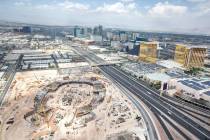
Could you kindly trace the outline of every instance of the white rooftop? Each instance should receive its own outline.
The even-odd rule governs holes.
[[[9,61],[14,61],[18,59],[20,55],[21,54],[14,54],[8,53],[10,54],[7,54],[5,58],[4,59],[4,60]]]
[[[179,45],[184,46],[188,48],[209,48],[205,45],[197,45],[183,44],[176,44]]]
[[[103,48],[99,46],[93,45],[89,45],[88,48],[92,50],[98,50],[103,51],[107,51],[107,49],[105,48]]]
[[[36,53],[42,53],[44,51],[38,50],[34,50],[26,49],[22,49],[20,50],[12,50],[12,53],[15,54],[24,54],[31,53],[29,54]]]
[[[172,78],[164,73],[151,73],[149,74],[144,75],[151,80],[165,82],[171,79]]]
[[[179,68],[182,69],[182,65],[172,60],[160,60],[162,61],[158,61],[157,64],[161,66],[165,67],[169,69],[175,68]]]

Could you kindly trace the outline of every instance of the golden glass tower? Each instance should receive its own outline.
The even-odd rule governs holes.
[[[206,47],[187,46],[185,45],[178,45],[176,46],[175,55],[175,61],[181,64],[186,68],[199,67],[203,67],[204,63],[204,61],[206,54]]]
[[[140,45],[140,49],[139,56],[140,60],[145,61],[143,62],[156,63],[157,59],[157,53],[158,43],[154,42],[141,42]]]

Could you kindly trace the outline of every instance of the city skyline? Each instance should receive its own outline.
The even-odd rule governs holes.
[[[208,1],[206,0],[187,0],[167,1],[120,0],[116,1],[106,0],[102,1],[92,0],[88,2],[84,0],[74,0],[68,1],[56,0],[3,0],[0,3],[0,12],[4,11],[0,17],[0,129],[0,140],[94,140],[121,140],[181,140],[185,139],[196,140],[205,140],[210,139],[210,39],[208,24],[208,7],[206,13],[205,20],[197,18],[202,15],[197,8]]]
[[[107,27],[132,29],[148,31],[171,32],[183,33],[198,34],[210,34],[209,24],[210,22],[209,15],[210,17],[210,10],[209,8],[210,4],[210,0],[184,0],[172,1],[174,0],[166,1],[162,0],[160,1],[152,0],[148,1],[142,0],[143,1],[131,0],[117,0],[113,1],[107,0],[102,1],[94,0],[90,2],[82,0],[56,0],[52,1],[46,0],[42,1],[38,0],[10,0],[8,1],[2,1],[0,7],[0,12],[6,14],[1,14],[0,19],[10,21],[31,23],[35,24],[56,25],[66,26],[69,25],[80,25],[93,26],[99,24],[101,24]]]

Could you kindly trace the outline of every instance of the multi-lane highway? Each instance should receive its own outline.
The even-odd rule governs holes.
[[[16,73],[16,70],[19,69],[21,61],[22,61],[23,55],[21,55],[17,61],[15,62],[17,63],[11,64],[10,63],[8,67],[5,71],[5,75],[4,73],[3,79],[5,79],[5,83],[2,92],[0,94],[0,105],[1,107],[4,101],[4,99],[9,88],[11,84]]]
[[[0,107],[3,103],[3,101],[5,96],[7,92],[14,77],[15,73],[15,66],[11,64],[12,65],[9,65],[5,72],[4,77],[3,75],[3,79],[5,79],[5,83],[2,91],[0,94]]]
[[[109,76],[113,82],[116,82],[121,86],[125,88],[137,97],[146,104],[159,119],[162,118],[166,121],[173,126],[173,127],[183,138],[187,139],[191,139],[186,133],[182,131],[179,126],[181,126],[181,127],[185,128],[185,130],[189,132],[199,139],[204,140],[210,139],[210,130],[207,129],[195,121],[185,113],[183,113],[183,109],[181,109],[178,105],[174,103],[174,101],[169,99],[165,97],[160,96],[156,91],[137,80],[131,77],[126,73],[121,70],[117,67],[113,66],[99,66],[102,71],[102,72]],[[82,48],[76,47],[75,46],[76,51],[80,53],[83,56],[90,61],[91,61],[96,64],[100,64],[105,62],[103,60],[99,58],[93,53],[87,50],[84,51]],[[168,134],[168,139],[172,139],[169,132],[166,130],[167,136]],[[164,126],[162,127],[166,129]],[[180,125],[178,126],[176,124]]]
[[[119,87],[124,93],[133,103],[138,109],[141,113],[146,125],[148,134],[147,137],[147,138],[151,140],[155,140],[159,139],[159,137],[156,131],[154,124],[153,124],[151,119],[147,112],[138,101],[138,100],[128,93],[130,93],[130,92],[120,84],[118,84],[115,80],[115,85]],[[105,63],[104,60],[103,60],[95,55],[95,54],[87,50],[85,50],[75,46],[76,47],[73,47],[75,52],[80,55],[80,56],[85,58],[87,60],[92,64],[103,64]],[[104,75],[112,80],[113,80],[109,75],[102,71]]]
[[[185,128],[190,132],[195,135],[200,139],[210,139],[210,131],[204,128],[191,119],[187,116],[180,112],[179,109],[174,106],[171,105],[171,103],[165,100],[161,97],[153,92],[150,88],[140,84],[135,80],[126,75],[125,73],[120,70],[119,70],[113,66],[101,66],[100,68],[106,73],[108,74],[115,80],[123,86],[142,100],[148,106],[154,111],[163,117],[172,119],[173,120],[177,123]],[[188,137],[186,136],[182,135],[186,138]]]
[[[115,79],[113,79],[108,75],[104,72],[102,71],[105,76],[113,81],[114,81],[115,85],[129,98],[137,108],[140,112],[142,116],[146,126],[147,130],[147,134],[145,134],[146,139],[155,140],[160,139],[160,135],[157,134],[155,127],[151,118],[150,117],[150,116],[143,106],[142,105],[138,100],[136,100],[135,96],[132,96],[128,90],[116,81],[113,80]]]

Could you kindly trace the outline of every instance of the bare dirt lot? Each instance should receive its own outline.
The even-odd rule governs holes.
[[[46,139],[61,140],[112,140],[123,139],[127,140],[134,139],[145,139],[144,135],[146,132],[145,124],[138,111],[131,103],[124,94],[107,79],[93,70],[86,71],[82,70],[71,71],[70,73],[61,75],[55,70],[43,70],[41,71],[30,71],[17,73],[8,93],[7,92],[6,101],[0,111],[0,139],[3,140],[42,140]]]

